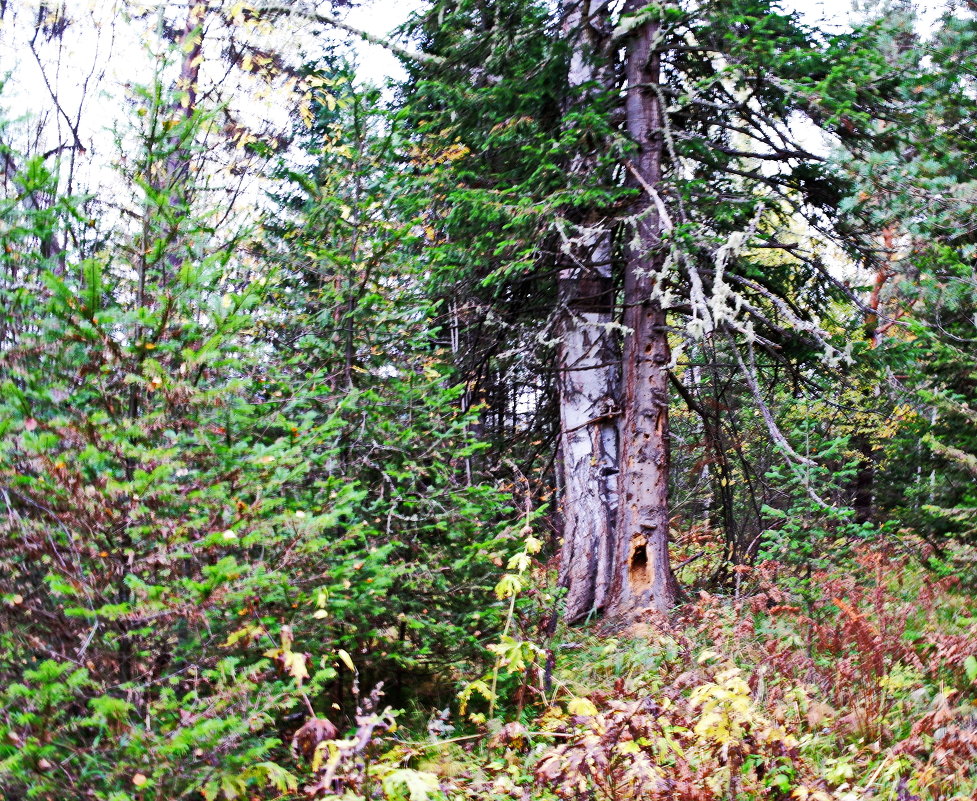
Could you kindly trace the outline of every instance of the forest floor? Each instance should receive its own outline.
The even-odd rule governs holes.
[[[615,633],[598,627],[561,629],[539,647],[549,660],[498,677],[500,703],[490,716],[467,709],[469,718],[452,732],[434,725],[427,741],[391,745],[380,761],[413,766],[397,775],[423,777],[451,799],[668,799],[676,801],[719,799],[889,799],[917,801],[977,798],[977,598],[966,574],[971,554],[959,551],[938,570],[922,567],[912,550],[890,546],[858,549],[844,564],[797,577],[797,570],[770,563],[740,571],[737,598],[700,591],[668,626],[643,621]],[[427,798],[420,783],[403,789],[404,798]]]

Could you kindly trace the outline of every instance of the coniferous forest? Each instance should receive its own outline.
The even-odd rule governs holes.
[[[402,801],[787,801],[961,801],[977,794],[977,1],[959,0],[917,14],[909,0],[877,0],[823,23],[778,0],[420,0],[383,36],[355,21],[393,15],[387,0],[104,0],[0,0],[0,797],[8,801],[261,801],[326,798]],[[382,56],[400,64],[384,78],[370,62]]]

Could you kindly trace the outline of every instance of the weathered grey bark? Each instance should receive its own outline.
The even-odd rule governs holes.
[[[610,231],[597,212],[574,219],[575,229],[565,233],[560,274],[560,309],[558,357],[561,440],[560,478],[563,531],[559,583],[567,589],[564,618],[571,622],[603,607],[610,582],[613,548],[618,442],[616,412],[619,353],[610,327],[614,313]],[[607,3],[576,0],[564,10],[564,34],[572,45],[569,81],[571,87],[600,86],[602,82],[597,56],[607,36]],[[582,175],[594,168],[592,155],[581,155],[570,168]]]
[[[622,407],[619,492],[615,550],[609,610],[613,615],[626,615],[649,608],[665,614],[675,603],[678,588],[671,570],[668,550],[669,522],[668,488],[669,472],[669,436],[668,409],[670,352],[665,311],[655,293],[655,280],[663,265],[660,233],[661,217],[652,198],[643,193],[634,221],[637,230],[626,267],[624,287],[624,324],[629,330],[624,339],[621,401]],[[642,187],[658,188],[662,174],[662,111],[656,88],[660,78],[660,58],[654,47],[659,25],[651,18],[631,30],[626,53],[626,119],[628,132],[638,148],[633,167]],[[644,0],[628,0],[624,15],[638,13],[645,5]]]
[[[567,300],[560,333],[559,362],[560,419],[562,431],[562,471],[564,536],[560,568],[560,583],[567,588],[565,617],[569,622],[603,607],[610,580],[612,562],[618,444],[616,398],[619,353],[605,324],[612,322],[611,284],[609,275],[581,276],[582,269],[561,271],[561,281]],[[601,241],[596,251],[609,256]]]

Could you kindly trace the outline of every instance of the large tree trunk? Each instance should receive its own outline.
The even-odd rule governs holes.
[[[656,90],[660,77],[660,61],[654,45],[659,25],[652,19],[638,26],[631,34],[626,55],[627,88],[625,106],[628,132],[638,147],[633,167],[643,194],[635,215],[637,231],[626,268],[624,291],[624,323],[627,328],[623,352],[621,445],[616,540],[609,610],[614,615],[627,615],[650,608],[665,614],[675,603],[678,588],[671,570],[668,549],[669,525],[668,485],[669,479],[669,440],[668,409],[670,352],[665,311],[655,293],[655,280],[664,265],[660,234],[661,218],[653,198],[648,196],[660,185],[663,147],[661,106]],[[624,14],[635,14],[644,7],[644,0],[628,0]]]
[[[603,607],[610,582],[613,547],[618,442],[615,397],[617,391],[619,354],[609,324],[613,322],[613,291],[610,232],[597,213],[575,219],[580,229],[567,232],[560,273],[560,312],[558,356],[561,439],[560,482],[562,489],[563,544],[560,567],[560,584],[567,588],[564,616],[571,622]],[[596,56],[607,27],[607,3],[578,0],[565,10],[564,31],[572,45],[569,84],[579,88],[600,80]],[[592,156],[581,156],[570,168],[577,172],[595,169]]]
[[[618,445],[615,395],[617,388],[617,364],[619,356],[605,324],[612,321],[612,287],[609,275],[598,273],[590,277],[581,276],[582,269],[560,271],[566,305],[560,333],[559,362],[560,421],[561,425],[564,540],[561,554],[560,583],[567,588],[565,618],[571,622],[604,606],[611,574]],[[595,252],[609,258],[606,236],[602,234]]]

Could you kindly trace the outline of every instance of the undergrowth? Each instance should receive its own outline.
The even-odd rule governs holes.
[[[281,734],[291,749],[235,778],[179,797],[289,799],[330,797],[398,801],[475,801],[585,799],[589,801],[745,801],[749,799],[947,801],[977,798],[977,604],[968,588],[969,553],[933,572],[916,556],[890,546],[862,546],[846,561],[797,582],[794,568],[768,561],[740,571],[734,594],[726,596],[701,590],[671,619],[577,627],[551,626],[555,594],[547,588],[547,568],[533,559],[540,542],[529,535],[495,590],[503,625],[487,673],[478,678],[474,665],[456,667],[457,694],[447,706],[425,709],[420,694],[410,710],[392,710],[382,684],[359,687],[369,674],[344,650],[337,660],[349,677],[357,708],[347,731],[312,711]],[[51,677],[59,668],[53,661],[28,675],[44,692],[25,684],[6,688],[0,732],[7,751],[0,768],[18,759],[40,775],[55,770],[59,754],[47,720],[73,702],[73,681],[86,681],[82,673]],[[117,733],[121,748],[130,737],[117,708],[105,706],[81,723]],[[132,790],[112,799],[149,799],[156,780],[148,771],[131,776]]]
[[[396,799],[671,799],[675,801],[753,799],[945,801],[976,797],[977,604],[952,570],[941,578],[920,567],[917,560],[887,548],[867,547],[855,552],[851,562],[811,575],[803,594],[785,589],[795,585],[785,567],[769,561],[741,572],[737,598],[701,592],[670,625],[650,619],[616,631],[609,627],[559,628],[548,638],[534,619],[532,602],[514,614],[506,648],[520,653],[513,670],[507,672],[505,658],[495,664],[498,695],[467,685],[462,703],[432,714],[426,732],[409,734],[385,723],[359,753],[359,780],[335,782],[341,757],[334,741],[324,741],[311,750],[333,755],[331,793],[352,798],[372,794],[365,777],[371,776],[375,792]],[[321,790],[325,758],[315,765]]]

